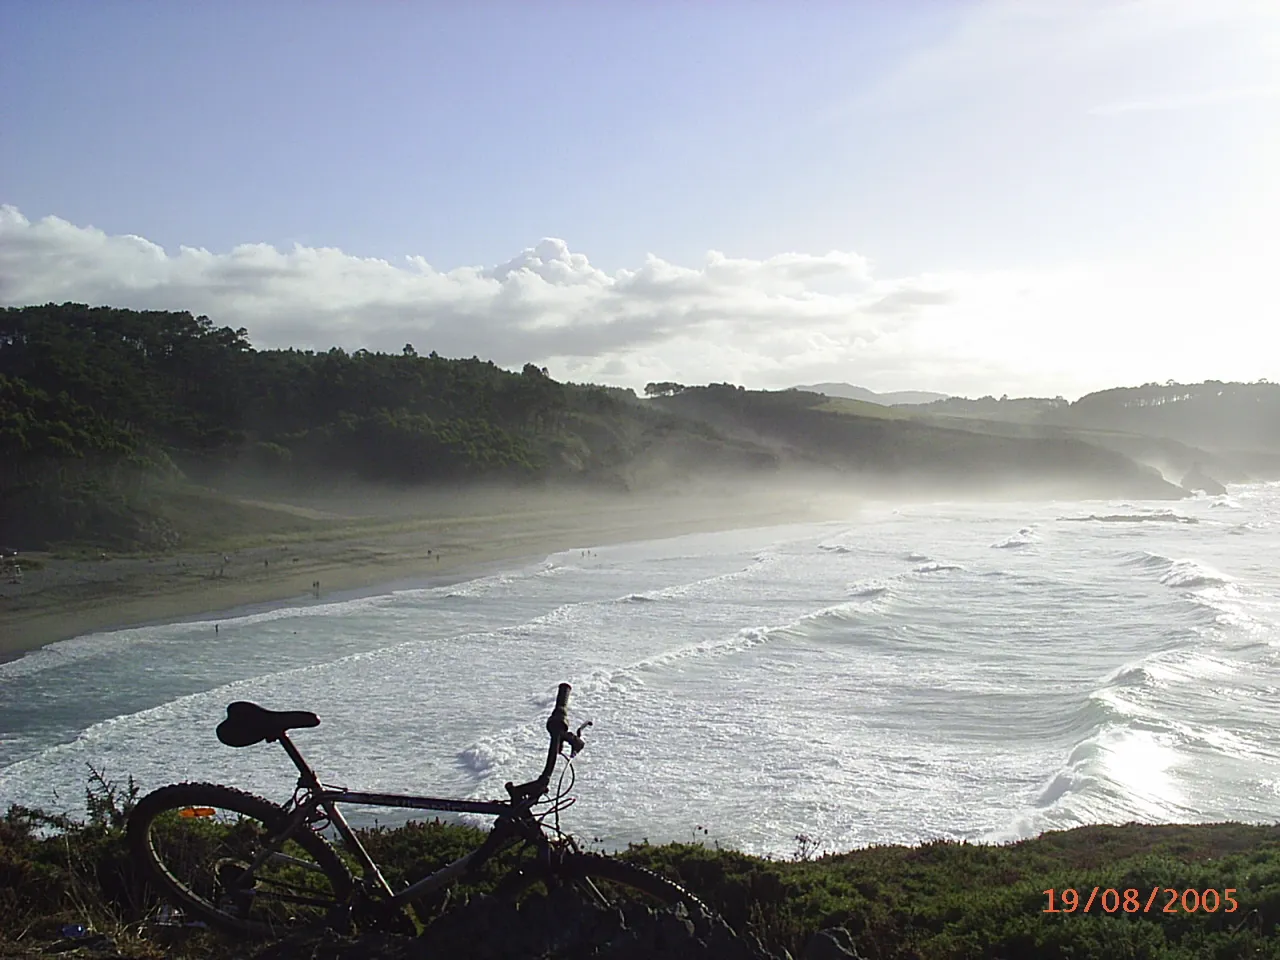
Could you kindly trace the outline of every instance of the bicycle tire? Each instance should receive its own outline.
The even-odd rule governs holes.
[[[269,936],[325,928],[349,900],[353,886],[351,874],[331,845],[309,828],[300,829],[286,841],[289,846],[265,863],[255,876],[245,879],[243,867],[252,859],[255,835],[278,832],[287,816],[281,807],[263,798],[234,788],[204,783],[185,783],[162,787],[139,800],[127,823],[127,844],[132,857],[161,890],[191,914],[226,931],[253,936]],[[212,819],[218,809],[238,816],[234,824],[212,824]],[[183,851],[182,842],[189,841],[192,849]]]

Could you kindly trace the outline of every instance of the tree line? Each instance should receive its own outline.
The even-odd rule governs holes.
[[[1184,384],[1173,381],[1099,391],[1082,397],[1067,408],[1054,411],[1047,421],[1097,429],[1117,430],[1171,438],[1197,446],[1215,450],[1280,451],[1280,385],[1265,380],[1249,383],[1210,380],[1195,384]]]
[[[87,530],[126,521],[130,501],[147,478],[173,470],[203,481],[248,466],[284,478],[350,476],[368,480],[425,483],[491,476],[528,480],[545,473],[566,415],[616,410],[632,392],[558,382],[532,363],[517,374],[476,358],[451,360],[406,344],[401,353],[254,349],[244,328],[235,329],[187,312],[129,310],[69,303],[0,309],[0,515],[5,539],[23,541],[73,538]]]

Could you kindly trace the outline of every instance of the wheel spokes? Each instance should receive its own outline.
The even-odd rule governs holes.
[[[149,838],[157,860],[172,880],[189,895],[234,918],[273,927],[320,922],[339,901],[324,870],[294,838],[277,839],[265,823],[243,814],[205,806],[180,809],[156,818]]]

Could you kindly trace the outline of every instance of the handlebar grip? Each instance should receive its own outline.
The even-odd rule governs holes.
[[[567,683],[560,683],[558,693],[555,705],[555,710],[566,710],[570,693],[572,689],[571,685]]]

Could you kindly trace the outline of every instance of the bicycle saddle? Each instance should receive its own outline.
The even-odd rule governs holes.
[[[321,722],[314,713],[302,711],[271,711],[250,702],[238,701],[228,705],[226,718],[216,728],[217,737],[224,744],[234,747],[244,747],[264,741],[274,742],[288,729],[316,727]]]

